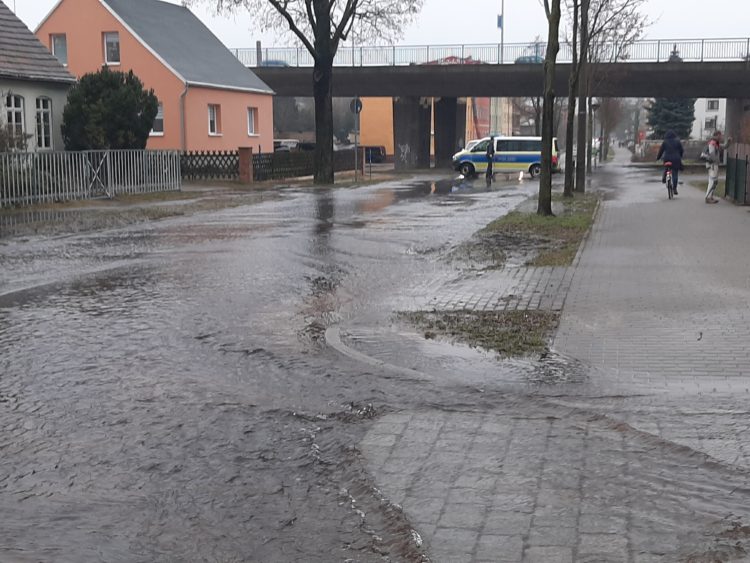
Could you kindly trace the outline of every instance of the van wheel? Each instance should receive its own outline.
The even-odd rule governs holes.
[[[532,178],[535,178],[540,175],[541,171],[541,165],[539,164],[534,164],[529,168],[529,172]]]
[[[472,163],[462,163],[460,167],[460,173],[466,178],[472,177],[475,173],[475,169]]]

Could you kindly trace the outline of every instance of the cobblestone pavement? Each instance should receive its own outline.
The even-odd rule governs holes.
[[[575,269],[516,269],[444,285],[426,301],[432,309],[562,308],[563,314],[553,349],[585,370],[585,378],[562,385],[524,386],[524,372],[486,361],[465,377],[462,384],[476,388],[476,402],[397,413],[379,419],[360,447],[381,490],[394,502],[400,504],[426,543],[431,560],[443,562],[553,562],[750,561],[750,439],[748,364],[750,359],[750,269],[742,242],[750,230],[748,210],[724,204],[705,206],[701,192],[684,186],[676,200],[668,201],[660,183],[648,173],[621,168],[616,162],[601,181],[606,198]],[[441,361],[416,358],[438,350],[424,344],[409,367],[439,374]],[[443,371],[461,385],[460,360],[444,362]]]
[[[456,280],[442,288],[439,294],[431,298],[427,308],[443,311],[458,310],[504,311],[536,309],[558,311],[562,309],[565,297],[570,286],[573,269],[564,267],[519,267],[482,273],[481,277]]]

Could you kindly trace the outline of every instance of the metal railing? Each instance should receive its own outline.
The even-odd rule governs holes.
[[[524,43],[503,45],[499,44],[341,47],[338,51],[334,62],[335,66],[406,66],[416,64],[508,64],[540,61],[546,53],[546,43]],[[667,62],[675,49],[684,62],[737,61],[750,60],[750,38],[731,39],[639,40],[623,50],[618,43],[597,45],[600,62]],[[315,61],[305,47],[285,47],[281,48],[263,48],[260,52],[261,59],[271,66],[311,67]],[[241,49],[232,50],[236,57],[245,65],[251,67],[258,67],[258,49]],[[572,50],[570,44],[562,44],[557,62],[570,63],[572,59]]]
[[[13,206],[84,199],[101,196],[112,197],[123,194],[137,194],[177,190],[181,189],[180,154],[176,151],[126,150],[108,150],[102,151],[50,152],[22,152],[0,153],[0,208]]]

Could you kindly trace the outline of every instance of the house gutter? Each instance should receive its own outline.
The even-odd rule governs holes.
[[[187,150],[187,141],[186,118],[186,98],[189,88],[189,84],[186,80],[184,90],[180,97],[180,120],[181,142],[183,152]]]

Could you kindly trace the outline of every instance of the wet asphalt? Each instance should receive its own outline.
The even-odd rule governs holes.
[[[419,292],[461,275],[444,257],[484,225],[520,204],[537,189],[537,182],[500,182],[491,188],[439,175],[351,189],[281,190],[279,199],[220,211],[80,234],[0,238],[0,537],[0,562],[162,561],[349,561],[419,560],[406,518],[378,495],[356,446],[373,418],[408,407],[453,405],[471,401],[471,389],[416,381],[354,361],[325,346],[324,330],[339,323],[382,324]]]

